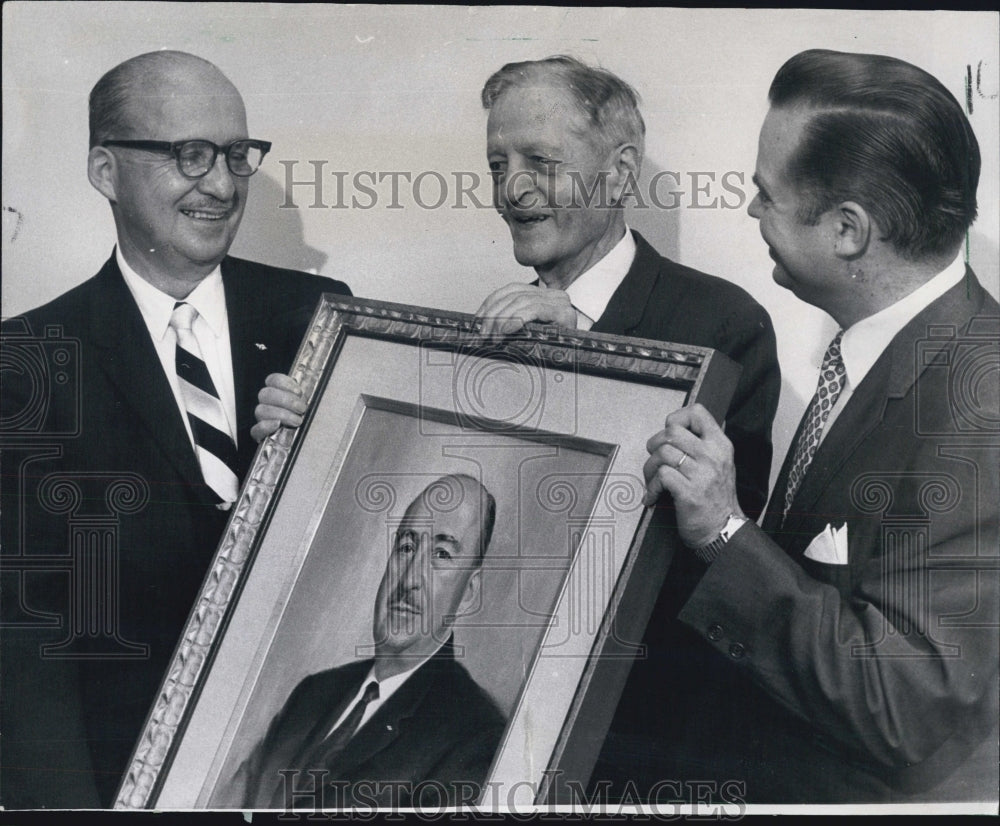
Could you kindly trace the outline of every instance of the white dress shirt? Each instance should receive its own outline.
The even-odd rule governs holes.
[[[841,343],[841,351],[846,373],[845,384],[827,420],[820,437],[820,444],[854,392],[893,339],[915,316],[961,281],[965,274],[965,265],[961,253],[948,267],[905,297],[875,314],[857,322],[845,331]]]
[[[228,319],[220,267],[216,267],[184,300],[199,312],[192,328],[202,353],[203,358],[223,405],[231,435],[236,442],[236,426],[235,393]],[[146,325],[172,391],[193,449],[194,440],[176,373],[176,334],[169,324],[176,300],[152,285],[132,269],[116,246],[116,258],[126,284],[136,303]],[[128,342],[121,342],[122,347],[130,346]]]
[[[637,247],[630,229],[626,226],[622,239],[602,258],[573,281],[566,290],[577,315],[577,329],[585,331],[590,330],[595,322],[602,316],[612,296],[626,276],[633,262]],[[540,286],[545,286],[544,282],[540,282]]]
[[[377,711],[403,684],[416,670],[440,651],[440,645],[434,652],[416,662],[411,668],[380,681],[376,679],[374,664],[355,695],[347,705],[342,713],[326,735],[328,737],[343,723],[357,703],[362,697],[367,686],[373,681],[378,684],[379,697],[369,702],[357,727],[358,731]]]

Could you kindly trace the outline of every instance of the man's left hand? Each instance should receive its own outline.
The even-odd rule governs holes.
[[[307,407],[302,390],[298,383],[288,375],[275,373],[266,376],[265,385],[258,393],[258,404],[254,411],[257,422],[251,429],[251,436],[258,443],[277,431],[280,426],[299,427],[302,423]]]
[[[644,473],[647,484],[644,502],[649,507],[665,493],[671,494],[676,508],[679,531],[683,542],[689,547],[698,547],[716,539],[730,514],[743,515],[737,500],[732,445],[710,413],[699,403],[667,415],[664,429],[649,439],[646,446],[651,456],[644,465]]]

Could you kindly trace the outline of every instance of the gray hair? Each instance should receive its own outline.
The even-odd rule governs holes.
[[[540,60],[508,63],[492,75],[483,87],[481,98],[484,109],[489,110],[505,91],[541,81],[555,81],[570,93],[582,114],[587,118],[603,146],[609,149],[625,144],[635,145],[640,164],[644,149],[645,125],[639,110],[639,96],[631,86],[616,75],[604,69],[592,67],[571,56],[557,55]]]

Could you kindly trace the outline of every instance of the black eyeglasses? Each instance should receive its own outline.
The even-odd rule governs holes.
[[[249,177],[257,171],[272,144],[267,141],[249,139],[237,140],[225,146],[220,146],[210,141],[201,139],[171,142],[146,140],[106,140],[101,142],[101,147],[116,146],[151,151],[168,152],[175,157],[179,170],[184,176],[194,179],[204,177],[213,167],[219,152],[224,154],[228,168],[232,174],[241,177]]]

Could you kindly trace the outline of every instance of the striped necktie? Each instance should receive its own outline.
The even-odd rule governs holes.
[[[825,424],[843,388],[846,378],[846,373],[840,347],[844,331],[840,330],[827,349],[822,363],[817,389],[805,414],[805,422],[796,445],[784,500],[784,520],[819,445]]]
[[[205,482],[221,498],[220,507],[232,505],[237,496],[239,483],[235,469],[237,465],[237,453],[222,404],[206,365],[192,327],[198,313],[189,303],[177,302],[169,322],[176,334],[176,372],[182,397],[194,439],[196,452]]]

